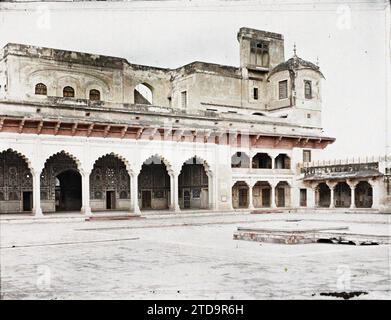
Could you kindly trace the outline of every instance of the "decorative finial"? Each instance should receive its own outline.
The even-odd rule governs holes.
[[[294,51],[294,56],[296,56],[296,44],[294,41],[293,53]]]
[[[319,57],[317,55],[316,61],[316,65],[319,66]]]

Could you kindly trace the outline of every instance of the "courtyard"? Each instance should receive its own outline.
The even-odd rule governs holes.
[[[238,227],[278,228],[285,227],[349,227],[348,232],[363,234],[390,235],[390,214],[362,213],[353,214],[329,212],[319,213],[286,213],[252,214],[248,212],[214,213],[205,211],[201,213],[161,214],[152,213],[128,220],[83,221],[82,215],[58,214],[49,219],[23,219],[2,215],[0,220],[1,242],[1,299],[8,299],[333,299],[337,299],[324,294],[359,291],[364,293],[353,299],[391,299],[390,245],[359,246],[321,243],[292,245],[233,240],[233,234]]]

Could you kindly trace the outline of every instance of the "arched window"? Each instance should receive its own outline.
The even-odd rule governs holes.
[[[152,104],[153,98],[152,90],[150,87],[145,84],[140,84],[136,86],[134,92],[134,100],[136,104],[148,104],[148,105]]]
[[[74,89],[72,87],[68,86],[66,86],[65,88],[64,86],[63,93],[63,97],[74,97],[75,95]]]
[[[100,91],[95,89],[93,89],[89,91],[89,99],[95,101],[99,101],[100,99]]]
[[[305,98],[308,99],[312,99],[312,90],[311,81],[306,80],[304,81],[305,89]]]
[[[38,95],[47,95],[47,89],[46,85],[42,83],[38,83],[37,85],[36,83],[35,90],[35,94]]]

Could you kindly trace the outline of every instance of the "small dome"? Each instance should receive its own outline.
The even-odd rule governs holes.
[[[295,55],[293,57],[282,63],[281,63],[272,69],[268,77],[278,72],[287,70],[310,69],[318,73],[324,78],[324,76],[320,70],[318,66],[311,62],[302,59]]]

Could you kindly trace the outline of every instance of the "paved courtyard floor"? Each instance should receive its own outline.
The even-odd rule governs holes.
[[[296,214],[288,213],[256,214],[238,213],[204,214],[186,214],[167,216],[149,215],[141,219],[113,221],[84,221],[63,218],[58,220],[44,219],[40,221],[0,220],[1,298],[8,299],[242,299],[336,299],[320,293],[362,291],[367,292],[354,299],[391,299],[390,245],[360,246],[329,244],[308,244],[286,245],[233,240],[233,233],[238,226],[277,228],[295,225],[301,227],[348,226],[351,233],[391,235],[391,215],[368,214],[315,213]]]

